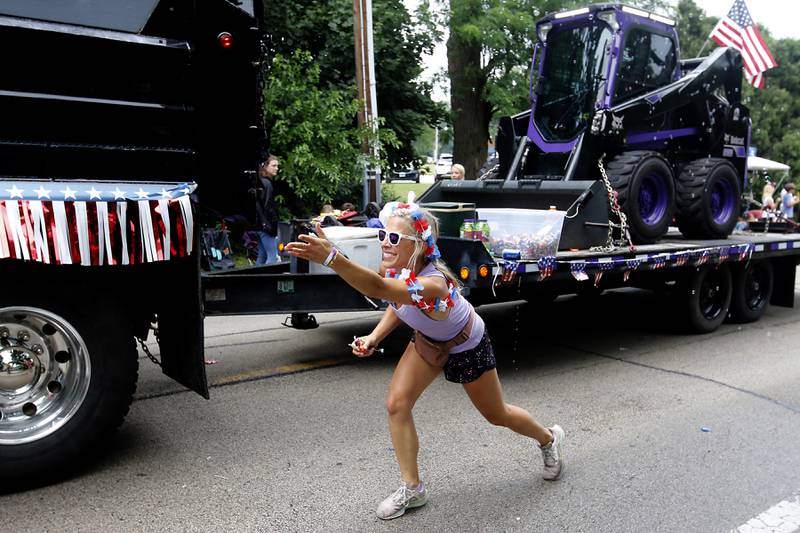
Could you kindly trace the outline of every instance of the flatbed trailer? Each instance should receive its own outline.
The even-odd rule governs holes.
[[[688,327],[695,332],[714,331],[726,318],[745,322],[757,320],[769,304],[793,308],[796,270],[800,260],[800,235],[742,232],[721,240],[688,240],[672,229],[665,239],[655,244],[641,245],[631,249],[559,251],[556,256],[531,260],[509,261],[491,256],[481,242],[461,238],[440,237],[439,245],[443,258],[462,279],[464,295],[476,306],[514,300],[548,301],[565,294],[599,293],[603,290],[630,286],[649,289],[668,288],[680,300]],[[317,326],[310,313],[380,310],[383,303],[362,296],[336,275],[304,273],[302,262],[293,261],[279,265],[203,273],[202,280],[205,314],[210,315],[251,314],[292,314],[292,325],[302,329]]]

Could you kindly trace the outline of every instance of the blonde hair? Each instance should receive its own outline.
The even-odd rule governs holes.
[[[422,239],[421,235],[417,230],[411,217],[412,210],[407,208],[400,208],[394,210],[390,216],[390,218],[396,217],[404,220],[413,232],[416,238],[414,242],[414,250],[407,265],[410,270],[414,271],[416,265],[421,259],[423,264],[427,262],[424,257],[425,252],[428,244]],[[460,281],[443,260],[437,259],[432,262],[433,266],[443,274],[447,280],[452,282],[457,285],[460,285]],[[419,207],[418,209],[422,212],[429,225],[434,241],[438,240],[439,234],[439,223],[437,218],[426,209]]]
[[[451,168],[451,175],[452,177],[452,173],[456,170],[460,171],[461,176],[461,180],[466,178],[465,173],[465,169],[463,165],[459,164],[453,164]]]

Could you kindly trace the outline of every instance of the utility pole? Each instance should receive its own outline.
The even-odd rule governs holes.
[[[358,97],[362,101],[362,106],[358,114],[358,123],[360,127],[369,127],[376,138],[378,131],[378,118],[375,79],[372,13],[372,0],[353,0],[353,8],[356,78]],[[374,168],[370,165],[365,165],[363,195],[364,205],[373,201],[379,202],[381,197],[380,186],[381,175],[379,166]],[[362,148],[366,156],[372,155],[376,160],[379,154],[379,148],[376,141],[372,146],[367,141]]]

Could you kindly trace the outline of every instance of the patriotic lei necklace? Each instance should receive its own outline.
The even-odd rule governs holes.
[[[458,294],[458,286],[448,279],[448,295],[444,298],[437,297],[433,300],[425,301],[420,293],[425,288],[410,269],[404,269],[398,274],[395,269],[387,269],[384,277],[389,278],[398,279],[405,282],[410,296],[416,307],[425,312],[431,313],[435,311],[443,312],[454,306],[454,301]]]

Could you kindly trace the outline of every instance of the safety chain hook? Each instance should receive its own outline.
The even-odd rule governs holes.
[[[149,358],[151,362],[160,367],[162,366],[161,362],[150,352],[149,348],[141,337],[136,336],[136,339],[139,343],[145,355]],[[148,327],[153,331],[156,341],[160,344],[159,330],[155,323],[150,323],[152,324]]]
[[[617,248],[613,238],[613,229],[617,226],[620,230],[620,240],[618,244],[621,247],[627,245],[632,253],[635,251],[635,246],[633,245],[627,221],[627,217],[620,207],[617,194],[612,187],[603,163],[606,154],[604,153],[598,160],[598,165],[607,193],[610,211],[619,219],[619,224],[614,224],[609,220],[607,241],[605,246],[591,248],[592,251],[611,252]]]

